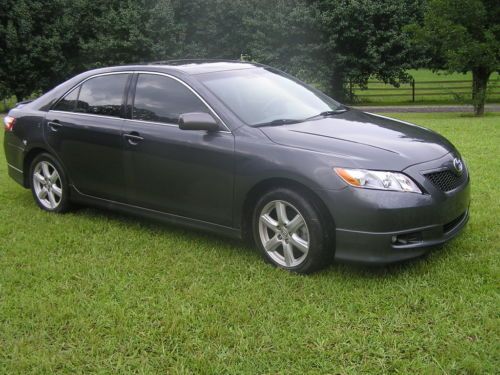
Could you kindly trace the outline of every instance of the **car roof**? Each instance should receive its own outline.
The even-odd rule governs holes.
[[[84,72],[64,82],[47,93],[29,104],[29,106],[45,111],[54,103],[54,99],[58,98],[70,89],[84,80],[95,75],[119,72],[138,71],[163,72],[177,77],[188,76],[206,73],[236,70],[262,68],[266,68],[266,66],[261,64],[234,60],[220,60],[194,59],[192,60],[173,60],[156,62],[144,63],[105,67],[91,70]]]
[[[192,75],[223,71],[249,69],[259,67],[263,67],[263,65],[255,63],[235,60],[220,60],[198,59],[186,59],[182,60],[171,60],[120,66],[120,68],[128,67],[136,69],[139,68],[147,68],[147,71],[154,67],[156,69],[160,68],[181,72],[185,74]]]

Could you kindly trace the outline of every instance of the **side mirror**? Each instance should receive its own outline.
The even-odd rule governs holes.
[[[187,113],[180,115],[178,124],[180,129],[185,130],[197,130],[214,131],[219,130],[219,126],[217,122],[210,114],[206,113],[199,113],[196,112],[192,113]]]

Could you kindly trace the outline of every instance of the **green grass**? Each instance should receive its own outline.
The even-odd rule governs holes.
[[[472,73],[468,72],[464,74],[460,73],[449,73],[445,71],[440,71],[434,72],[428,69],[412,69],[407,72],[417,81],[451,81],[472,80]],[[494,73],[490,78],[494,79],[498,77],[498,73]]]
[[[369,83],[368,90],[363,90],[355,87],[354,92],[358,97],[359,104],[383,105],[402,104],[469,104],[471,95],[471,83],[464,83],[459,81],[472,81],[472,75],[470,72],[466,74],[441,72],[435,72],[425,69],[409,70],[410,75],[415,79],[416,85],[416,90],[415,103],[412,102],[412,92],[410,84],[402,84],[396,92],[393,86],[380,83]],[[487,98],[487,102],[494,103],[500,103],[500,74],[497,72],[491,75],[489,83],[489,93]],[[394,94],[400,96],[362,96],[367,95],[377,95]],[[430,94],[428,93],[437,95],[426,96],[422,94]],[[447,82],[438,83],[445,80]]]
[[[287,273],[267,266],[253,249],[237,241],[90,208],[83,208],[63,216],[44,213],[35,206],[30,193],[9,180],[4,157],[0,156],[0,373],[173,373],[367,374],[386,373],[415,374],[494,374],[500,368],[499,335],[499,170],[500,114],[490,114],[483,118],[441,113],[397,115],[406,120],[425,125],[447,136],[462,152],[471,170],[473,199],[470,225],[461,236],[426,258],[412,263],[379,269],[334,265],[320,273],[305,277]]]

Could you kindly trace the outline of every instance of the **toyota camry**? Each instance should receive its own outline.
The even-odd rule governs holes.
[[[469,173],[458,150],[444,137],[420,126],[361,111],[342,105],[316,89],[276,69],[258,64],[233,61],[199,61],[191,60],[104,68],[83,73],[63,83],[34,101],[21,103],[6,115],[4,144],[9,175],[22,186],[31,189],[36,204],[45,211],[60,213],[68,211],[74,202],[108,208],[236,237],[252,239],[266,260],[274,265],[294,272],[307,273],[325,266],[333,260],[377,264],[393,263],[421,256],[433,247],[454,238],[467,223],[470,195]]]

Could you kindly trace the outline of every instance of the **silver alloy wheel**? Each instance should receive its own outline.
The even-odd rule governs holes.
[[[262,210],[259,217],[259,231],[260,239],[265,250],[271,259],[281,266],[288,268],[298,266],[306,259],[309,249],[309,231],[306,223],[303,217],[295,207],[286,201],[276,200],[268,203]]]
[[[41,161],[34,167],[33,180],[33,184],[35,193],[38,200],[42,205],[48,209],[52,210],[57,208],[61,202],[63,191],[61,178],[56,168],[48,161]]]

